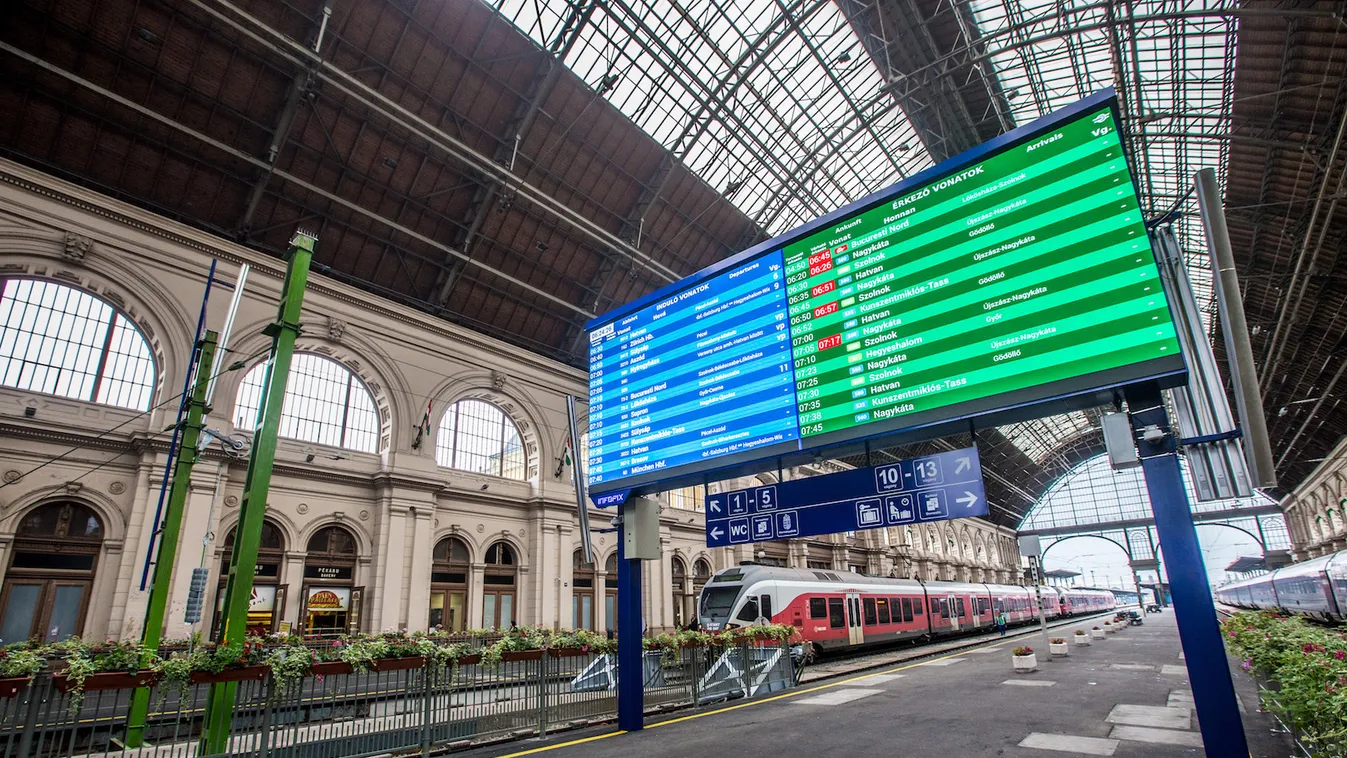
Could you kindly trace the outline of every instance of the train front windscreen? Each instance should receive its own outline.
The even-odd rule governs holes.
[[[718,631],[725,628],[730,619],[730,615],[741,590],[741,586],[729,586],[707,587],[702,591],[699,612],[699,623],[706,631]]]

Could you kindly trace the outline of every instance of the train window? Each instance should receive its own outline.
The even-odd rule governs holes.
[[[895,599],[894,604],[894,621],[899,621],[898,617],[901,612],[901,620],[905,622],[911,622],[913,618],[914,605],[916,606],[916,610],[920,612],[920,603],[915,604],[908,598],[902,598],[901,600]]]
[[[877,619],[876,602],[875,598],[864,598],[864,624],[871,627],[877,623]]]
[[[960,617],[965,617],[967,616],[965,603],[964,598],[961,597],[956,599],[957,607],[957,615]]]
[[[829,627],[835,629],[845,628],[846,622],[842,598],[829,598],[828,603]]]
[[[760,608],[761,616],[770,622],[773,616],[772,600],[770,595],[765,594],[760,596]]]
[[[912,616],[923,616],[923,604],[921,600],[917,599],[911,602],[912,610],[911,616],[906,613],[906,607],[908,599],[904,597],[904,614],[906,619],[910,621]]]
[[[890,618],[889,603],[887,598],[879,598],[876,600],[878,616],[878,623],[882,625],[890,623]]]
[[[758,605],[756,598],[749,597],[736,617],[736,620],[751,623],[757,620],[759,616]]]
[[[986,598],[979,597],[977,600],[977,612],[979,615],[986,614],[990,609],[990,601]]]
[[[827,615],[827,601],[823,598],[810,598],[809,603],[809,614],[810,618],[817,619],[825,618]]]

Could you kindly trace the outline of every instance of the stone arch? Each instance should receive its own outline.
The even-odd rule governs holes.
[[[309,541],[318,531],[330,526],[336,526],[341,527],[351,534],[356,541],[357,557],[364,558],[373,556],[373,540],[359,525],[348,519],[337,519],[329,517],[324,517],[315,520],[306,525],[297,536],[299,540],[294,543],[296,551],[306,552]]]
[[[297,542],[300,531],[290,516],[282,510],[268,508],[264,514],[265,520],[272,522],[281,533],[287,551],[295,551],[302,552],[307,544],[307,538],[302,542]],[[218,555],[223,551],[224,537],[232,530],[237,528],[239,521],[239,514],[237,510],[228,520],[222,519],[216,532],[212,534],[212,545],[211,550]]]
[[[152,408],[178,392],[192,352],[196,320],[195,316],[188,316],[173,294],[152,277],[123,268],[105,255],[61,260],[61,251],[70,247],[64,240],[77,239],[90,240],[74,234],[66,234],[58,241],[36,234],[24,237],[4,233],[0,238],[0,255],[5,261],[7,278],[47,281],[85,292],[107,303],[125,316],[145,338],[154,364],[155,383],[149,404]]]
[[[90,507],[102,522],[104,531],[103,540],[105,545],[120,546],[126,538],[127,528],[125,516],[118,504],[105,494],[91,488],[71,488],[64,485],[54,485],[34,489],[21,496],[4,508],[4,517],[0,521],[0,534],[13,535],[23,517],[36,508],[54,502],[67,501]]]
[[[486,546],[475,539],[469,531],[461,529],[444,528],[435,530],[431,542],[432,546],[437,545],[444,539],[448,537],[454,537],[460,540],[467,548],[470,562],[475,563],[481,562]],[[492,542],[496,541],[493,536]]]
[[[515,553],[516,561],[515,566],[521,570],[530,565],[529,554],[526,544],[516,535],[507,530],[498,530],[493,532],[488,532],[484,534],[478,550],[472,551],[470,555],[476,563],[485,560],[485,555],[490,546],[498,542],[506,542]],[[470,550],[473,545],[469,544]]]
[[[406,394],[406,383],[401,374],[376,348],[361,346],[357,351],[344,344],[347,340],[356,341],[351,335],[343,333],[340,341],[326,340],[314,335],[303,334],[296,340],[295,353],[311,353],[334,361],[353,373],[364,385],[373,400],[380,423],[380,429],[377,453],[388,453],[400,412],[394,394]],[[249,335],[234,344],[231,349],[237,354],[255,356],[244,369],[221,376],[216,392],[217,397],[227,397],[231,419],[241,383],[248,372],[264,360],[271,340],[260,332],[270,321],[251,323],[237,330]]]
[[[431,414],[434,428],[438,429],[440,420],[453,404],[465,399],[474,399],[486,401],[501,409],[514,423],[519,433],[525,456],[525,481],[537,483],[540,473],[540,460],[551,459],[555,451],[549,450],[538,430],[544,428],[540,420],[545,417],[539,405],[518,386],[507,387],[508,380],[502,373],[477,371],[463,374],[443,382],[432,391]],[[429,454],[434,457],[433,444]]]

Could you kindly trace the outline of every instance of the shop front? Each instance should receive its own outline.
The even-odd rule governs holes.
[[[330,526],[321,529],[309,540],[304,569],[304,585],[300,632],[307,636],[334,636],[359,632],[362,589],[353,585],[357,555],[355,537],[343,527]]]

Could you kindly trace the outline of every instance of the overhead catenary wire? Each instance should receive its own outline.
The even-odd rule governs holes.
[[[90,439],[42,462],[14,478],[0,483],[0,489],[16,484],[32,474],[89,447],[91,443],[100,440],[163,407],[182,398],[182,392],[166,398],[159,403],[139,412],[116,425],[99,433]],[[270,350],[268,348],[233,362],[212,377],[212,379],[224,374],[244,368],[254,359]],[[124,451],[111,459],[82,474],[80,478],[104,466],[129,451]],[[151,434],[151,440],[163,434],[168,430]],[[168,429],[176,428],[176,424]]]

